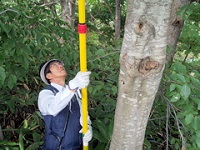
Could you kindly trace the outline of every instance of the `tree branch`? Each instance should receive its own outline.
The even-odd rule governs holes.
[[[20,13],[18,11],[11,9],[7,9],[5,10],[1,12],[0,11],[0,15],[5,13],[9,11],[17,13]]]
[[[11,9],[7,9],[5,10],[1,12],[0,11],[0,15],[1,15],[9,11],[14,12],[19,14],[20,13],[16,10]],[[25,15],[27,18],[35,18],[30,16],[29,16]]]
[[[42,7],[47,6],[51,6],[57,4],[57,2],[47,2],[49,3],[45,3],[40,6]]]
[[[171,109],[172,109],[174,116],[174,118],[176,122],[179,133],[181,137],[182,143],[182,150],[184,148],[186,144],[185,139],[181,130],[181,128],[179,124],[180,122],[182,124],[178,118],[176,114],[176,110],[175,110],[173,105],[170,103],[169,99],[162,94],[163,98],[166,100],[167,104],[167,106],[168,104]]]
[[[165,126],[166,134],[166,150],[168,150],[169,141],[168,143],[169,139],[169,129],[168,131],[169,126],[168,128],[169,123],[169,119],[170,113],[169,115],[170,107],[168,103],[167,102],[166,115],[166,128]]]

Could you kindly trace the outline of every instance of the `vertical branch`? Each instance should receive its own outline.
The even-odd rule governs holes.
[[[169,62],[171,62],[172,61],[175,54],[179,36],[180,36],[181,30],[183,26],[183,21],[182,16],[177,15],[177,13],[180,7],[185,6],[183,5],[189,4],[189,0],[175,0],[177,1],[173,1],[170,17],[171,19],[170,18],[170,22],[167,33],[168,32],[170,36],[166,37],[168,38],[167,40],[167,44],[171,46],[172,48],[170,53],[168,54],[167,55],[166,61]]]
[[[115,16],[115,40],[119,40],[120,38],[120,33],[121,19],[121,10],[120,3],[121,5],[121,0],[115,0],[116,5]]]
[[[182,64],[185,64],[185,62],[187,59],[189,54],[185,54],[187,55],[185,56],[183,62],[182,60]]]
[[[168,98],[163,95],[163,96],[167,103],[167,106],[169,106],[169,109],[172,109],[174,116],[173,114],[174,119],[176,122],[179,133],[181,138],[182,144],[182,149],[184,149],[186,144],[186,142],[183,134],[181,130],[181,128],[179,124],[180,122],[176,114],[176,111],[174,107],[170,102]]]
[[[1,123],[0,125],[0,140],[3,140],[3,134],[1,126]]]
[[[170,104],[174,114],[176,122],[178,129],[179,132],[181,137],[182,143],[182,148],[185,147],[185,139],[179,125],[179,119],[177,117],[176,112],[174,108],[171,104],[172,103],[168,103]]]
[[[166,134],[166,150],[168,150],[168,148],[169,142],[168,144],[169,138],[169,132],[168,128],[169,124],[169,111],[170,107],[168,103],[167,102],[166,115],[166,128],[165,126]]]

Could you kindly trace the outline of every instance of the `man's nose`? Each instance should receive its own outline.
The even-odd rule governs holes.
[[[59,68],[63,68],[65,67],[61,64],[59,64]]]

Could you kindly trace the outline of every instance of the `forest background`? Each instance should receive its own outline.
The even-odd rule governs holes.
[[[71,28],[61,17],[61,6],[59,2],[47,3],[42,1],[16,0],[9,1],[3,0],[0,3],[0,96],[0,123],[3,133],[3,138],[0,142],[0,149],[19,150],[25,149],[30,150],[37,149],[42,143],[44,125],[40,114],[37,107],[37,97],[39,92],[44,86],[38,75],[38,71],[40,64],[46,60],[53,58],[59,58],[65,63],[69,76],[68,80],[72,79],[79,70],[79,41],[76,29],[78,17],[77,10],[75,12],[74,28]],[[200,54],[199,56],[200,48],[200,7],[199,2],[194,2],[181,8],[177,14],[184,18],[184,23],[180,37],[173,60],[167,63],[159,89],[149,119],[144,144],[144,149],[148,150],[155,149],[165,149],[167,140],[170,148],[174,150],[180,150],[184,144],[190,150],[196,150],[200,149],[200,117],[199,113],[200,107]],[[88,70],[92,71],[91,82],[88,88],[89,100],[89,113],[91,117],[93,125],[93,138],[90,144],[90,149],[101,150],[109,149],[113,129],[114,115],[118,90],[119,60],[120,51],[124,30],[124,25],[126,14],[126,1],[121,1],[121,17],[120,38],[116,38],[115,33],[115,1],[109,0],[95,1],[97,0],[88,0],[86,8],[87,12],[87,24],[88,28],[87,37],[88,61]],[[170,53],[173,49],[167,45],[166,52]]]

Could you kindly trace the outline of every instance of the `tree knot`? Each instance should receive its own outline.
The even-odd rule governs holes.
[[[142,59],[139,64],[138,71],[143,74],[147,74],[150,70],[155,69],[157,69],[159,65],[159,62],[155,61],[151,61],[149,57]]]

